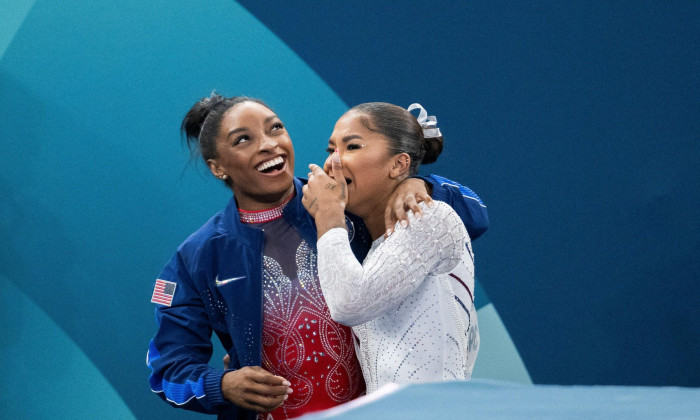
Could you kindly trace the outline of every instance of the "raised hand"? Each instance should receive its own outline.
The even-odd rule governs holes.
[[[434,204],[424,181],[417,178],[407,178],[400,183],[393,191],[387,203],[384,215],[384,219],[386,232],[385,236],[391,235],[397,221],[403,226],[408,226],[407,210],[411,210],[418,219],[422,216],[422,212],[417,203],[424,202],[430,207]]]
[[[308,183],[303,188],[302,203],[311,215],[315,219],[319,238],[327,231],[336,227],[346,228],[344,212],[347,201],[347,185],[343,174],[341,161],[337,150],[331,160],[331,174],[327,174],[317,165],[313,164],[309,165],[310,170]]]

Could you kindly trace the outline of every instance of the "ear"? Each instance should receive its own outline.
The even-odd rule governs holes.
[[[216,159],[208,159],[207,162],[206,162],[211,172],[215,177],[219,179],[224,180],[227,175],[225,173],[218,163]]]
[[[411,160],[410,156],[406,153],[400,153],[393,156],[392,161],[393,166],[390,171],[390,178],[395,179],[400,179],[404,178],[408,176]]]

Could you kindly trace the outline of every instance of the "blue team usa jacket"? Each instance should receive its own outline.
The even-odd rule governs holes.
[[[152,390],[172,405],[229,419],[255,419],[257,413],[239,408],[223,398],[220,383],[225,370],[210,367],[208,363],[212,354],[211,335],[215,333],[231,358],[230,371],[246,366],[259,366],[261,362],[262,312],[262,256],[264,244],[263,233],[240,222],[235,202],[232,197],[225,209],[215,215],[181,244],[158,278],[155,292],[157,330],[149,345],[146,363],[151,370],[149,381]],[[469,189],[439,176],[433,175],[422,179],[432,184],[433,199],[449,203],[462,218],[473,241],[488,228],[487,210],[482,201]],[[302,189],[305,179],[295,179],[296,196],[284,207],[283,216],[315,250],[316,244],[316,228],[313,220],[301,203]],[[348,226],[352,233],[351,247],[359,260],[363,260],[371,244],[371,239],[360,218],[348,214]]]

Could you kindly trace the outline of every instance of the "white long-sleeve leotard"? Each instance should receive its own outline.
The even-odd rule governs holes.
[[[409,228],[403,228],[398,225],[394,233],[388,239],[378,238],[373,244],[363,264],[358,263],[349,245],[347,231],[341,228],[331,229],[318,240],[318,267],[320,283],[333,320],[351,326],[359,341],[356,347],[369,393],[390,382],[400,383],[470,379],[479,346],[478,325],[473,301],[474,279],[473,256],[469,237],[463,224],[456,213],[446,203],[436,202],[432,210],[422,204],[423,218],[417,219],[409,212]]]

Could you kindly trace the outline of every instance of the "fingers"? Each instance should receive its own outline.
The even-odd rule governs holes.
[[[222,392],[226,399],[241,407],[253,410],[266,412],[273,410],[281,405],[288,397],[292,390],[288,381],[281,377],[273,375],[261,367],[258,366],[254,367],[245,367],[235,371],[227,372],[222,379]]]
[[[408,222],[403,199],[399,197],[395,197],[393,201],[390,200],[389,204],[385,210],[384,218],[386,231],[385,236],[386,238],[392,234],[397,221],[404,227],[408,226]]]
[[[415,206],[417,210],[413,209],[414,213],[417,211],[422,215],[422,210],[420,206],[418,206],[418,203],[423,202],[430,208],[431,208],[435,205],[433,200],[431,196],[426,192],[416,192],[415,195],[415,199],[416,203]]]
[[[426,193],[417,192],[414,194],[409,194],[404,197],[404,209],[409,210],[413,212],[416,219],[420,219],[423,215],[422,209],[419,205],[420,202],[425,202],[428,207],[432,207],[434,203],[433,202],[431,197]]]
[[[282,377],[274,375],[260,366],[252,366],[241,368],[243,369],[251,369],[250,377],[256,382],[261,384],[265,384],[271,386],[285,386],[285,387],[290,385],[289,381]]]
[[[410,209],[416,219],[420,219],[423,215],[423,211],[419,205],[420,202],[425,202],[430,208],[434,205],[432,199],[428,193],[424,181],[417,179],[409,179],[404,181],[396,188],[388,202],[387,208],[385,209],[384,220],[386,231],[385,238],[392,234],[397,221],[404,227],[408,226],[409,222],[407,213]]]
[[[285,385],[271,385],[262,383],[252,382],[245,386],[245,391],[249,394],[248,398],[252,398],[254,396],[261,396],[267,398],[278,398],[285,397],[291,392],[288,392],[289,388]],[[286,401],[286,398],[281,399]]]
[[[393,206],[389,205],[385,208],[384,216],[385,232],[384,237],[387,238],[393,233],[395,222],[394,214],[393,210]]]
[[[342,164],[339,153],[337,150],[333,153],[331,162],[332,168],[331,175],[341,188],[341,199],[347,200],[347,184],[343,172]]]
[[[432,198],[429,193],[425,192],[416,192],[415,194],[415,198],[417,202],[417,203],[424,202],[425,202],[428,207],[431,208],[434,206],[434,202]]]
[[[403,203],[403,207],[405,211],[409,210],[413,212],[415,217],[419,220],[422,216],[422,212],[419,206],[415,194],[409,194],[404,197]],[[406,220],[406,225],[408,224],[408,220]],[[404,225],[403,220],[402,221],[402,225]]]
[[[324,172],[328,174],[332,173],[331,172],[332,166],[332,160],[335,153],[331,153],[333,154],[329,154],[329,155],[324,163],[323,168]]]
[[[224,369],[225,370],[227,370],[229,368],[230,362],[230,358],[229,354],[226,354],[223,359]]]
[[[246,406],[242,408],[245,408],[260,412],[268,412],[272,411],[282,405],[287,398],[286,396],[283,398],[279,398],[264,396],[255,395],[250,397],[250,399],[246,401]]]
[[[310,172],[308,172],[307,177],[307,178],[310,182],[311,180],[314,175],[318,175],[325,174],[324,170],[317,165],[315,164],[310,164],[309,166]]]
[[[311,176],[312,175],[318,175],[325,174],[322,168],[315,164],[310,164],[309,167]]]

